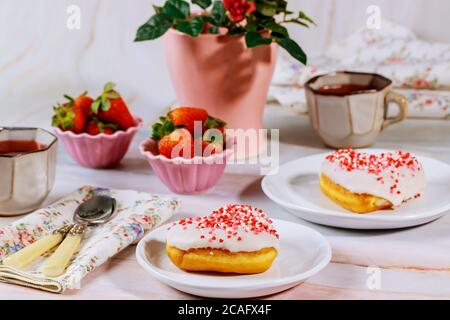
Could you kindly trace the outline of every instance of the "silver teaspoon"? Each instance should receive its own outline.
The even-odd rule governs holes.
[[[56,277],[63,274],[69,262],[73,255],[77,250],[85,232],[88,226],[95,226],[103,224],[107,222],[113,217],[116,207],[116,200],[110,196],[104,195],[95,195],[77,207],[74,213],[74,221],[78,223],[72,227],[63,241],[52,255],[46,261],[42,269],[42,273],[49,277]]]

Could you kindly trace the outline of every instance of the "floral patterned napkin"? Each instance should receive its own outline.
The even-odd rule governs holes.
[[[0,256],[1,260],[65,224],[73,223],[73,214],[77,206],[95,193],[107,194],[115,198],[117,202],[116,214],[112,220],[105,224],[100,226],[89,228],[81,244],[78,252],[73,258],[64,275],[54,278],[48,278],[41,274],[40,268],[46,257],[42,257],[30,265],[27,270],[17,270],[0,264],[0,281],[15,284],[31,287],[57,293],[61,293],[68,289],[80,289],[82,278],[116,254],[125,248],[141,239],[145,232],[161,224],[173,216],[177,211],[179,204],[177,200],[136,191],[126,190],[103,189],[86,186],[45,208],[38,210],[11,224],[0,228]]]
[[[450,118],[450,44],[438,43],[431,43],[418,39],[410,30],[384,20],[381,30],[363,29],[344,40],[330,47],[323,55],[312,60],[311,65],[305,67],[284,57],[279,59],[269,96],[283,106],[289,107],[296,112],[305,114],[307,110],[303,87],[304,83],[313,76],[340,70],[371,72],[379,73],[393,80],[395,90],[405,95],[409,102],[408,118]]]

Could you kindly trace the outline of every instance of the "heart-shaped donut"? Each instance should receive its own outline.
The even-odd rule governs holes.
[[[278,252],[279,245],[278,234],[269,218],[260,210],[248,205],[230,205],[214,211],[209,216],[182,219],[174,223],[168,228],[166,246],[166,250],[169,257],[175,265],[182,269],[192,271],[213,271],[227,273],[247,274],[264,272],[270,267]]]
[[[426,177],[422,166],[417,159],[411,153],[402,151],[388,152],[383,152],[379,154],[373,154],[356,151],[352,149],[339,149],[327,156],[322,164],[320,172],[320,186],[323,193],[336,203],[353,212],[360,213],[366,213],[399,206],[407,200],[420,197],[422,192],[426,186]]]

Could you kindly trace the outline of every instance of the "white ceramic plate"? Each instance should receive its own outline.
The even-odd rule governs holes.
[[[355,229],[390,229],[410,227],[426,223],[435,220],[447,213],[450,209],[450,166],[444,163],[431,158],[418,156],[418,160],[422,163],[427,179],[428,184],[421,197],[410,201],[393,210],[379,211],[364,215],[352,213],[342,208],[323,195],[319,187],[319,172],[321,164],[328,153],[325,153],[298,159],[280,166],[279,171],[276,175],[267,175],[262,182],[262,189],[269,198],[285,208],[296,216],[315,223],[330,226]],[[380,153],[387,150],[368,149],[363,151],[374,153]]]
[[[253,275],[223,275],[216,273],[193,273],[180,270],[168,259],[165,250],[166,225],[151,232],[140,241],[137,247],[136,254],[138,263],[155,277],[164,283],[181,291],[195,295],[211,298],[252,298],[276,293],[294,287],[320,271],[328,264],[331,258],[331,249],[327,240],[317,232],[309,228],[293,223],[274,219],[274,224],[280,236],[280,248],[278,256],[269,270],[264,273]]]

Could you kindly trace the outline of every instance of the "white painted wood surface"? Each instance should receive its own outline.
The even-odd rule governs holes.
[[[214,190],[205,194],[190,196],[178,196],[182,203],[179,218],[183,216],[204,215],[221,206],[232,203],[249,203],[262,209],[272,217],[306,225],[320,232],[328,238],[333,248],[333,262],[320,273],[296,288],[265,298],[274,299],[418,299],[429,298],[450,299],[450,262],[447,257],[450,250],[450,215],[423,226],[401,230],[385,231],[359,231],[343,230],[315,225],[295,217],[268,199],[263,193],[260,186],[261,178],[258,167],[254,165],[230,165]],[[129,247],[86,277],[80,290],[69,291],[61,295],[47,293],[12,285],[0,284],[0,299],[194,299],[197,298],[180,292],[159,282],[138,265],[134,255],[135,247]],[[132,189],[154,193],[166,194],[170,193],[153,173],[146,162],[137,152],[137,144],[149,135],[149,129],[140,131],[121,166],[115,170],[91,170],[78,167],[60,145],[59,149],[56,184],[46,203],[50,203],[85,184],[103,187]],[[446,121],[426,120],[408,120],[400,124],[391,127],[381,134],[375,148],[405,149],[415,153],[427,155],[450,164],[450,124]],[[280,162],[283,163],[307,155],[324,152],[324,148],[320,140],[310,127],[306,116],[294,116],[286,110],[270,106],[266,111],[266,128],[280,128]],[[369,279],[368,266],[380,266],[380,288],[371,288],[366,284]],[[35,125],[46,126],[47,118],[42,113]],[[0,224],[5,224],[17,218],[0,218]],[[21,113],[25,118],[27,113]]]

